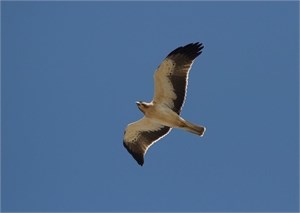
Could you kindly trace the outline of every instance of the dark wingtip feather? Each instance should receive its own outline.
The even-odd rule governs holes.
[[[124,141],[123,140],[123,144],[124,146],[127,150],[137,162],[140,166],[143,166],[144,162],[144,155],[140,152],[134,152],[134,150],[132,146],[136,145],[134,144],[130,144],[130,145]]]
[[[193,60],[203,52],[201,51],[204,47],[202,43],[197,42],[195,43],[191,43],[184,46],[179,47],[171,52],[167,57],[174,56],[172,55],[180,54],[184,55],[190,59],[191,60]]]

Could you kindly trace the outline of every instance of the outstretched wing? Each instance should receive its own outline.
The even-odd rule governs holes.
[[[143,118],[135,122],[128,125],[127,128],[124,133],[123,145],[138,163],[138,164],[142,166],[144,162],[144,156],[150,146],[168,133],[171,129],[170,127],[164,126],[159,124],[152,121],[148,118],[144,117]]]
[[[188,81],[188,75],[191,68],[192,64],[196,57],[200,55],[204,46],[200,43],[192,43],[182,47],[180,47],[171,52],[159,66],[156,71],[154,77],[155,85],[155,89],[153,101],[154,103],[166,105],[178,114],[180,114],[185,99]]]

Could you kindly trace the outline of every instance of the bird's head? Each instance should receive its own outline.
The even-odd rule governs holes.
[[[150,105],[145,102],[141,101],[137,101],[136,103],[139,109],[144,113],[145,113],[145,111],[149,106],[147,105]]]

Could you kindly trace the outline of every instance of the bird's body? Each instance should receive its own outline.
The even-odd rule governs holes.
[[[144,161],[144,156],[150,146],[168,133],[173,128],[180,128],[198,135],[201,136],[205,133],[205,127],[196,125],[189,122],[180,117],[180,113],[185,100],[189,71],[194,60],[197,56],[201,54],[202,44],[194,43],[176,49],[170,53],[157,69],[154,76],[155,86],[154,98],[151,103],[141,102],[143,101],[136,102],[138,107],[144,114],[143,118],[135,122],[128,125],[126,130],[125,130],[123,143],[125,147],[140,165],[143,165]]]
[[[159,104],[149,103],[141,102],[143,103],[138,102],[137,104],[138,106],[147,118],[151,119],[152,121],[172,128],[179,127],[182,125],[182,121],[179,115],[172,110],[170,108]]]

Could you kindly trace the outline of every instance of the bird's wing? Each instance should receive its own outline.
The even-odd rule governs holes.
[[[171,129],[170,127],[164,126],[154,122],[151,119],[144,117],[143,118],[135,122],[128,125],[124,133],[123,145],[138,163],[142,166],[144,162],[144,156],[150,146],[168,133]]]
[[[180,47],[171,52],[158,67],[154,75],[155,87],[153,102],[158,104],[162,104],[166,105],[178,114],[180,114],[185,99],[188,81],[188,77],[189,71],[195,58],[201,54],[203,47],[202,43],[192,43],[182,47]]]

